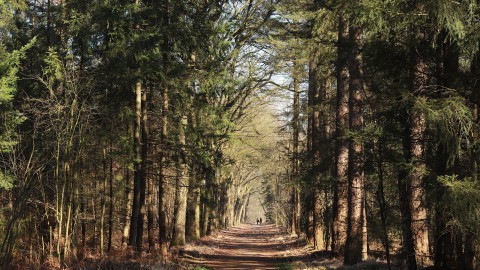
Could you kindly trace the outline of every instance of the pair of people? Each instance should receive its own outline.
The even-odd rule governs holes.
[[[257,225],[261,224],[260,225],[263,223],[262,222],[262,218],[257,218],[256,222],[257,220]]]

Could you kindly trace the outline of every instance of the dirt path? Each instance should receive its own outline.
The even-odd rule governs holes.
[[[292,237],[273,225],[242,225],[221,232],[216,236],[205,239],[197,245],[191,245],[186,247],[185,252],[187,258],[186,261],[190,264],[206,267],[213,269],[223,269],[227,270],[234,269],[279,269],[284,264],[304,259],[312,252],[297,238]]]

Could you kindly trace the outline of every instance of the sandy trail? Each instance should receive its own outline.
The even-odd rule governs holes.
[[[227,270],[240,269],[278,269],[282,263],[288,263],[304,259],[308,256],[309,252],[308,248],[295,237],[292,237],[274,225],[241,225],[230,229],[222,231],[216,236],[205,239],[197,245],[191,245],[186,247],[185,251],[188,263],[193,265],[207,267],[211,269],[223,269]]]

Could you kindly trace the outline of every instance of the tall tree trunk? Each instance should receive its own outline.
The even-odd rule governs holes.
[[[193,241],[197,241],[200,237],[200,187],[201,181],[198,180],[201,179],[202,175],[200,168],[196,166],[194,161],[190,161],[190,176],[188,188],[187,201],[186,224],[186,241],[190,242]],[[190,115],[189,128],[194,131],[197,127],[199,120],[196,112],[192,112]],[[193,84],[192,89],[196,88],[195,84]]]
[[[135,86],[135,110],[134,133],[134,155],[135,159],[134,164],[134,184],[133,195],[132,212],[130,226],[129,245],[138,248],[138,244],[137,242],[138,238],[140,214],[141,202],[141,180],[142,176],[141,159],[141,133],[142,111],[141,107],[142,103],[142,84],[139,80]]]
[[[400,174],[398,178],[400,210],[402,219],[403,250],[403,251],[407,264],[407,268],[410,270],[417,270],[415,251],[412,228],[412,215],[410,207],[411,193],[411,184],[408,178],[408,168],[403,168],[400,172]],[[409,160],[410,138],[410,126],[408,122],[408,116],[406,112],[404,112],[405,119],[401,119],[404,121],[403,148],[404,155],[406,160]]]
[[[113,150],[112,141],[110,140],[110,151],[109,178],[109,208],[108,229],[108,244],[107,251],[110,252],[112,247],[113,222],[113,209],[114,205],[113,198],[113,180],[114,176],[113,165]]]
[[[178,138],[180,146],[180,149],[178,153],[178,164],[176,180],[175,197],[175,208],[176,208],[174,220],[174,232],[171,244],[173,246],[181,246],[185,245],[185,226],[186,222],[187,200],[188,187],[189,183],[188,180],[188,175],[186,159],[186,144],[185,129],[187,125],[187,117],[183,115],[180,122],[179,120],[179,132]]]
[[[387,220],[387,203],[385,198],[384,187],[384,172],[383,161],[384,163],[383,156],[383,146],[384,142],[380,141],[378,144],[377,171],[378,169],[378,188],[376,193],[377,201],[378,202],[381,221],[382,227],[382,240],[385,250],[386,257],[388,269],[391,270],[390,247],[390,243],[388,235]]]
[[[196,175],[192,172],[190,177],[188,191],[187,200],[186,233],[186,240],[190,242],[198,240],[200,237],[200,188],[197,183]]]
[[[320,66],[312,59],[309,63],[309,117],[310,119],[309,124],[310,130],[309,134],[310,138],[310,148],[309,150],[314,181],[313,200],[313,229],[314,245],[316,249],[323,250],[327,249],[325,240],[326,225],[324,220],[327,201],[323,199],[322,177],[325,171],[325,165],[328,148],[327,142],[329,125],[327,120],[328,114],[324,111],[327,109],[323,106],[326,102],[327,94],[327,82],[325,78],[320,78]]]
[[[409,270],[416,270],[418,263],[422,264],[428,261],[429,250],[427,220],[427,214],[425,206],[424,174],[426,167],[424,159],[424,136],[426,125],[425,118],[423,114],[417,110],[413,110],[414,104],[410,104],[410,106],[404,114],[404,126],[403,149],[405,160],[412,168],[404,168],[399,178],[399,190],[402,221],[404,252],[406,256],[407,264]],[[416,99],[421,98],[422,93],[427,85],[428,79],[426,63],[420,54],[425,43],[425,34],[417,30],[416,43],[411,49],[412,65],[412,83],[410,91]]]
[[[323,207],[325,202],[322,197],[322,193],[320,189],[315,189],[314,204],[314,218],[313,222],[314,232],[313,230],[314,236],[314,245],[315,249],[320,250],[326,250],[327,246],[326,247],[325,230],[324,218]]]
[[[105,245],[104,237],[105,235],[105,223],[106,201],[106,189],[108,180],[107,167],[107,151],[105,147],[103,149],[103,161],[102,159],[103,167],[103,179],[102,183],[101,202],[101,206],[100,227],[100,255],[104,257]]]
[[[124,222],[122,240],[122,247],[124,248],[128,245],[130,228],[131,216],[133,201],[133,193],[131,189],[131,183],[130,170],[127,168],[124,169],[125,183],[126,187],[125,188],[125,202],[126,202]]]
[[[348,116],[349,112],[348,101],[348,85],[349,75],[347,63],[348,59],[348,42],[349,38],[348,31],[348,21],[340,16],[338,25],[337,80],[336,111],[335,154],[335,180],[334,193],[332,239],[332,250],[336,253],[343,253],[346,239],[347,223],[346,225],[347,215],[347,191],[348,183],[347,179],[348,165],[348,143],[345,137],[348,126]]]
[[[200,213],[200,236],[202,237],[207,235],[208,223],[208,191],[204,191],[201,193],[200,198],[200,202],[201,206],[200,208],[201,212]]]
[[[250,193],[248,193],[248,195],[246,199],[246,203],[245,201],[243,208],[242,206],[243,210],[243,213],[241,222],[244,223],[246,223],[248,219],[248,208],[250,201]]]
[[[167,229],[166,206],[165,182],[166,158],[166,148],[168,132],[168,124],[169,98],[169,89],[168,82],[164,82],[162,85],[162,100],[161,123],[162,127],[160,137],[161,149],[159,155],[159,167],[160,171],[159,176],[159,192],[158,196],[159,234],[160,251],[163,259],[166,259],[167,253]],[[167,52],[169,48],[169,41],[167,36],[165,36],[164,41],[163,55],[162,56],[164,74],[168,73],[169,58]],[[165,26],[169,25],[169,0],[165,0],[164,3],[164,11],[163,22]]]
[[[153,226],[153,189],[152,177],[148,174],[149,170],[148,161],[149,139],[149,125],[148,118],[149,98],[147,88],[145,88],[142,94],[142,118],[141,122],[142,132],[142,148],[141,157],[142,163],[141,170],[142,168],[141,177],[141,205],[139,219],[139,234],[137,243],[142,242],[145,216],[147,216],[147,231],[149,247],[149,251],[155,249]],[[147,184],[148,182],[148,204],[146,206]],[[141,250],[141,245],[139,245],[139,250]]]
[[[364,250],[366,239],[366,234],[364,233],[365,223],[365,185],[364,172],[363,149],[363,143],[354,138],[349,138],[348,175],[348,205],[347,228],[347,237],[346,241],[344,263],[347,265],[352,265],[367,259],[367,250]],[[349,72],[350,76],[349,85],[349,127],[351,132],[360,132],[363,128],[363,105],[364,89],[362,59],[361,51],[362,45],[361,37],[362,33],[362,29],[357,27],[351,27],[350,33],[351,54],[349,58]]]
[[[147,221],[148,235],[149,251],[151,251],[155,249],[155,245],[154,226],[154,181],[153,177],[149,177],[147,181],[147,207],[148,205],[147,214]]]
[[[291,214],[291,231],[292,235],[300,235],[300,195],[299,186],[296,182],[299,171],[299,147],[300,119],[299,120],[300,112],[300,76],[299,71],[300,67],[297,60],[294,60],[293,75],[293,105],[292,128],[293,133],[292,146],[293,146],[292,153],[292,168],[291,175],[293,183],[293,187],[291,192],[291,205],[292,209]]]
[[[410,120],[411,125],[410,132],[410,159],[406,159],[413,164],[414,168],[409,177],[411,180],[411,195],[410,208],[412,212],[412,230],[416,255],[417,259],[416,262],[423,266],[429,262],[429,251],[428,228],[427,211],[425,199],[424,178],[424,172],[426,171],[424,141],[424,137],[426,126],[425,116],[420,112],[413,111]],[[412,51],[414,60],[413,81],[413,94],[420,94],[426,88],[428,81],[428,69],[427,64],[419,53],[422,49],[416,48]],[[420,44],[419,46],[425,46],[426,38],[424,33],[418,33]]]

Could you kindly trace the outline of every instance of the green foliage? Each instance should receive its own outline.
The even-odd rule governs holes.
[[[3,0],[1,1],[0,2],[0,43],[2,43],[4,37],[7,33],[8,29],[12,27],[12,22],[16,11],[26,9],[26,2],[21,0]]]
[[[294,266],[292,264],[288,263],[278,263],[280,264],[276,264],[275,267],[276,270],[293,270],[294,268]]]
[[[14,180],[11,176],[6,173],[0,172],[0,189],[5,189],[7,190],[12,188],[13,186],[13,180]]]
[[[436,142],[444,147],[448,157],[448,164],[451,165],[455,160],[455,158],[461,155],[463,151],[468,150],[473,143],[471,137],[472,131],[474,127],[474,121],[472,113],[465,99],[457,95],[452,95],[444,98],[430,99],[418,97],[415,100],[415,104],[413,110],[417,110],[425,115],[425,120],[431,130]]]
[[[24,117],[15,109],[11,103],[17,88],[17,74],[20,62],[21,59],[25,56],[25,52],[32,46],[36,39],[33,39],[30,43],[20,49],[9,52],[6,49],[3,43],[0,43],[0,63],[0,110],[2,113],[0,117],[0,152],[7,152],[15,143],[15,128],[24,121]]]
[[[456,175],[444,175],[437,178],[438,182],[444,186],[447,190],[444,196],[444,201],[448,208],[448,217],[447,225],[457,226],[465,232],[470,231],[476,232],[480,231],[480,183],[476,180],[472,178],[467,178],[461,179]]]
[[[57,53],[54,48],[49,48],[47,55],[44,60],[46,65],[44,69],[45,75],[48,76],[49,80],[52,84],[48,86],[53,87],[54,82],[58,80],[62,80],[63,76],[62,67],[62,63]]]

